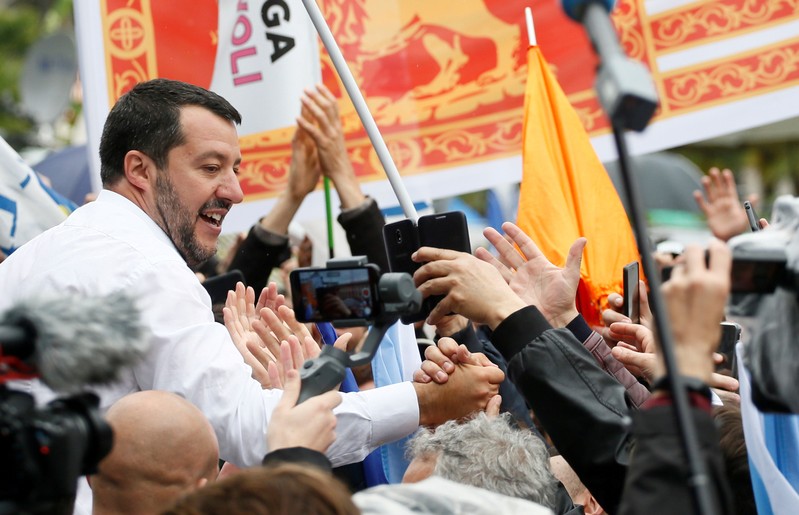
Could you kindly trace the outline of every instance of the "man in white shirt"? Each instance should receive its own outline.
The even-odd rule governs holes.
[[[212,424],[218,438],[221,458],[240,466],[258,465],[267,451],[264,435],[271,413],[280,398],[280,391],[262,390],[236,350],[225,327],[214,322],[209,297],[189,267],[213,256],[225,214],[244,197],[236,175],[241,158],[236,128],[241,116],[226,100],[211,92],[185,83],[160,79],[138,84],[117,103],[108,115],[100,146],[103,188],[96,201],[78,209],[64,222],[15,251],[0,267],[0,310],[10,307],[19,299],[45,293],[101,295],[124,291],[136,298],[145,326],[150,330],[152,347],[144,361],[131,369],[123,380],[102,392],[103,408],[132,391],[154,389],[176,392],[200,408]],[[503,375],[496,368],[459,365],[463,373],[456,373],[446,385],[404,383],[343,396],[343,401],[336,411],[339,437],[327,452],[334,466],[358,461],[380,444],[406,436],[422,424],[438,423],[482,408],[495,393]],[[44,390],[36,382],[27,389]]]

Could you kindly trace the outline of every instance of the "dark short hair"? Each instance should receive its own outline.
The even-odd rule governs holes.
[[[179,118],[181,108],[189,105],[202,107],[224,119],[237,124],[241,123],[241,115],[229,102],[217,94],[200,87],[183,82],[165,79],[156,79],[139,83],[117,101],[107,117],[100,143],[101,175],[103,185],[111,185],[124,175],[124,157],[130,150],[138,150],[150,157],[160,169],[166,168],[169,150],[185,142]]]
[[[330,474],[313,466],[287,463],[263,468],[258,467],[247,469],[195,491],[178,500],[173,506],[165,510],[161,515],[207,515],[221,513],[232,515],[267,515],[291,513],[313,515],[356,515],[360,513],[345,485]]]

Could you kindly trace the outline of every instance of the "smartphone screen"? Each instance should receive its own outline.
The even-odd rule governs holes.
[[[375,267],[367,266],[363,267],[335,268],[304,268],[296,269],[290,273],[290,279],[295,315],[300,322],[347,322],[351,325],[364,325],[375,318],[379,309],[377,294],[378,273]]]
[[[454,211],[436,214],[426,215],[419,218],[418,224],[419,240],[420,246],[433,247],[471,253],[471,247],[467,221],[464,213],[459,211]],[[439,295],[434,295],[425,299],[421,312],[427,316],[432,310],[444,297]]]
[[[623,300],[622,313],[626,316],[634,323],[639,323],[640,316],[639,313],[639,264],[635,261],[624,266],[623,273]]]
[[[744,207],[750,227],[751,231],[760,231],[759,219],[752,205],[749,201],[744,201]]]

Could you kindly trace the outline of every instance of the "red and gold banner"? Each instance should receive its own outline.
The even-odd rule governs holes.
[[[320,5],[414,198],[437,197],[483,188],[500,181],[521,177],[522,110],[525,87],[527,37],[523,9],[531,2],[520,0],[463,0],[455,3],[425,0],[317,0]],[[258,95],[255,81],[285,80],[299,66],[271,73],[264,63],[279,50],[287,21],[310,24],[299,0],[102,0],[95,6],[76,2],[77,17],[95,16],[101,20],[102,48],[81,48],[83,67],[104,63],[105,110],[137,81],[159,76],[185,80],[220,91],[242,111],[242,181],[249,201],[273,198],[284,188],[290,155],[291,123],[268,126],[275,108],[299,110],[299,86],[284,86],[283,94]],[[627,53],[649,66],[661,97],[661,106],[648,132],[632,141],[633,151],[642,152],[666,148],[799,114],[799,101],[776,112],[753,106],[752,101],[775,102],[769,95],[784,94],[799,86],[799,0],[715,0],[672,2],[664,0],[620,0],[611,15]],[[582,27],[565,17],[557,0],[542,0],[532,3],[538,44],[603,159],[613,158],[606,144],[609,126],[592,88],[597,63]],[[351,157],[357,173],[379,199],[387,184],[371,184],[385,175],[326,54],[322,49],[313,65],[326,84],[342,98],[341,109]],[[733,114],[736,105],[747,107],[745,121]],[[722,111],[731,121],[719,118],[714,108],[728,108]],[[83,81],[88,92],[100,86]],[[251,96],[236,96],[247,86]]]

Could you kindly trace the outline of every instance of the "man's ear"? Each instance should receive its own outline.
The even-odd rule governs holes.
[[[125,176],[129,183],[139,190],[149,191],[154,187],[157,171],[155,164],[150,157],[138,150],[129,150],[125,156],[123,163]]]
[[[583,507],[585,515],[600,515],[605,513],[595,498],[590,493],[585,492],[589,494],[585,496],[583,500],[584,502]]]

